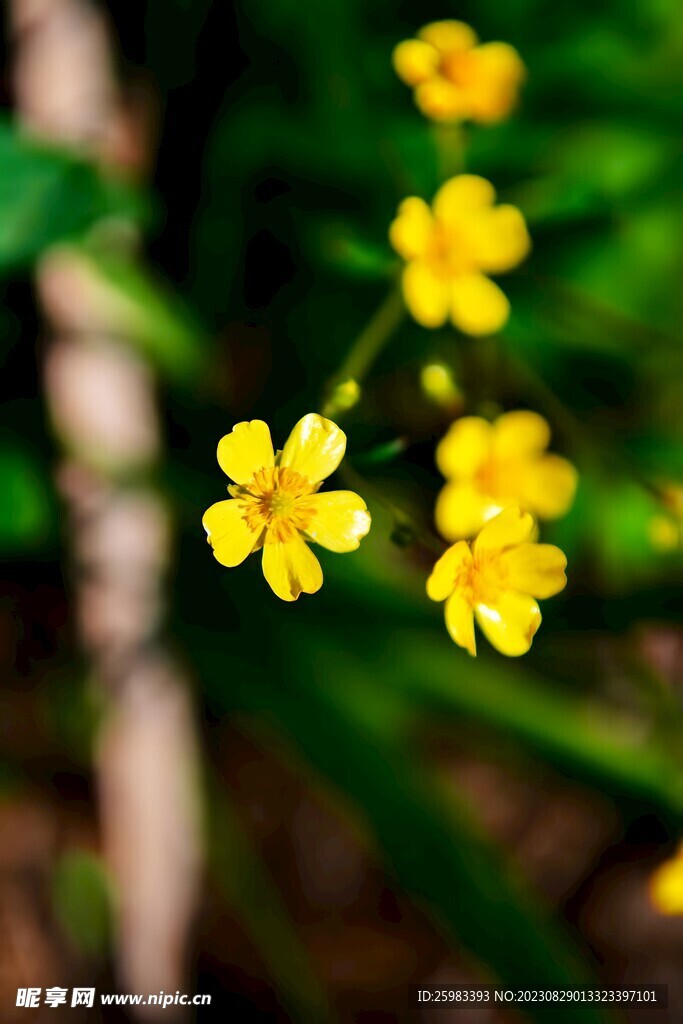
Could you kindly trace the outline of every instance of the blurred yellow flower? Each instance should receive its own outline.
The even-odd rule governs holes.
[[[681,542],[681,528],[680,523],[664,515],[656,515],[651,517],[647,525],[648,536],[651,544],[654,549],[661,552],[670,552],[679,547]]]
[[[566,586],[566,558],[558,547],[534,542],[535,525],[531,514],[510,506],[485,525],[473,543],[460,541],[449,548],[436,563],[427,582],[427,594],[433,601],[446,601],[445,614],[446,626],[454,642],[476,656],[474,618],[491,644],[506,656],[518,656],[527,652],[541,622],[541,614],[536,600],[553,596]]]
[[[400,204],[397,216],[390,226],[389,236],[392,246],[406,262],[402,282],[404,299],[412,316],[423,326],[433,328],[442,326],[448,319],[463,332],[477,336],[491,334],[504,327],[509,315],[509,303],[500,288],[485,275],[509,271],[519,264],[529,252],[530,240],[521,211],[511,205],[494,206],[495,190],[487,180],[476,175],[463,174],[450,179],[438,190],[431,208],[419,197],[409,197]]]
[[[415,90],[415,100],[420,110],[429,118],[440,121],[456,121],[469,120],[485,123],[497,122],[508,116],[516,104],[520,87],[526,76],[526,69],[517,51],[505,42],[493,42],[480,45],[473,29],[459,21],[447,20],[429,24],[418,32],[418,38],[400,42],[393,52],[393,63],[398,76]]]
[[[472,536],[489,520],[507,506],[518,505],[542,519],[554,519],[566,513],[573,502],[577,481],[577,472],[569,461],[546,450],[550,440],[550,428],[543,417],[531,411],[519,410],[503,414],[494,423],[472,416],[457,419],[437,446],[436,455],[437,466],[447,480],[436,501],[435,518],[437,529],[449,541]]]
[[[217,456],[222,469],[235,483],[227,488],[232,498],[215,503],[204,513],[203,524],[217,560],[228,568],[240,564],[252,552],[263,548],[263,571],[267,581],[277,596],[286,601],[295,601],[301,593],[313,593],[320,589],[324,578],[318,560],[306,543],[314,542],[335,552],[348,552],[357,549],[361,540],[369,531],[371,520],[364,501],[352,491],[318,492],[323,480],[337,468],[345,454],[346,436],[337,425],[317,414],[312,413],[303,417],[293,429],[282,451],[275,454],[268,425],[260,420],[239,423],[219,442]]]
[[[649,893],[652,904],[661,913],[667,915],[683,915],[683,844],[674,856],[661,864],[652,874],[649,881]]]
[[[652,516],[648,524],[648,533],[651,544],[657,550],[663,552],[673,551],[683,545],[683,486],[669,481],[665,481],[660,484],[660,491],[664,512]]]

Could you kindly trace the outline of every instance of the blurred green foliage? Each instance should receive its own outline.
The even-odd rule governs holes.
[[[62,856],[54,872],[52,892],[56,915],[66,934],[79,952],[91,957],[102,957],[109,950],[112,934],[113,899],[110,881],[101,860],[93,854],[82,852],[67,852]]]
[[[13,448],[0,449],[0,478],[3,490],[3,500],[0,506],[0,548],[6,555],[27,549],[34,551],[44,549],[46,543],[54,537],[55,509],[50,489],[45,479],[45,467],[38,458],[33,456],[18,442]]]
[[[80,236],[95,223],[104,217],[137,217],[142,209],[134,194],[121,183],[104,177],[89,163],[60,150],[32,141],[6,121],[0,121],[0,160],[3,170],[0,186],[0,269],[6,273],[37,258],[50,245]]]

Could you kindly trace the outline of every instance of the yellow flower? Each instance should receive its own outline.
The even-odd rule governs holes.
[[[664,915],[683,915],[683,845],[681,845],[675,855],[661,864],[651,875],[648,886],[650,899],[655,908]]]
[[[550,430],[545,418],[533,412],[521,410],[504,413],[492,424],[479,417],[463,417],[456,420],[436,448],[436,464],[447,480],[436,502],[435,519],[438,531],[449,541],[472,536],[489,520],[508,505],[519,505],[541,519],[553,519],[565,514],[572,504],[577,482],[577,471],[565,458],[546,452],[550,439]]]
[[[647,525],[648,537],[653,548],[660,552],[670,552],[679,547],[681,540],[681,527],[680,523],[664,515],[656,515],[651,517]]]
[[[507,43],[495,42],[480,45],[474,31],[466,24],[452,19],[429,24],[418,32],[418,38],[401,42],[395,49],[393,55],[394,68],[401,79],[415,90],[415,100],[420,110],[429,118],[440,121],[455,121],[470,120],[485,123],[497,122],[508,116],[516,104],[520,87],[526,76],[526,69],[517,51]]]
[[[536,600],[553,596],[565,588],[566,557],[556,546],[534,543],[535,528],[532,516],[517,507],[509,507],[485,525],[473,543],[460,541],[449,548],[437,562],[427,582],[427,594],[434,601],[445,601],[445,621],[454,642],[476,656],[474,618],[491,644],[507,656],[518,656],[526,653],[541,622],[541,614]]]
[[[664,507],[664,513],[652,516],[648,524],[648,533],[651,544],[657,550],[662,552],[671,551],[682,546],[683,538],[683,486],[670,482],[662,482],[660,486],[660,494],[662,503]]]
[[[361,540],[369,531],[371,520],[364,501],[352,491],[318,492],[323,480],[337,468],[345,454],[346,436],[332,421],[312,413],[303,417],[293,429],[282,451],[275,454],[268,425],[260,420],[239,423],[219,442],[217,456],[222,469],[236,484],[227,487],[232,499],[215,503],[204,513],[203,524],[217,560],[228,568],[240,564],[252,552],[263,548],[263,571],[267,581],[277,596],[286,601],[295,601],[301,592],[314,593],[320,589],[323,579],[321,566],[306,542],[314,542],[335,552],[348,552],[357,549]]]
[[[511,205],[494,206],[495,190],[487,180],[475,175],[463,174],[450,179],[438,190],[431,208],[419,197],[409,197],[402,202],[388,233],[392,246],[407,263],[402,278],[404,300],[413,317],[423,326],[433,328],[442,326],[449,318],[456,327],[468,334],[478,336],[494,333],[504,326],[509,316],[509,303],[501,289],[485,275],[510,271],[522,261],[530,249],[530,240],[521,211]]]

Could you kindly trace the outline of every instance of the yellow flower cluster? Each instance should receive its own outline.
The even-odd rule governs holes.
[[[547,451],[551,432],[543,416],[523,410],[503,414],[492,424],[476,416],[457,419],[437,447],[437,465],[448,481],[437,499],[435,514],[437,529],[448,541],[456,541],[437,562],[426,588],[432,600],[446,600],[446,624],[454,641],[475,655],[474,617],[491,643],[503,654],[517,656],[527,651],[542,619],[537,600],[558,594],[566,584],[564,554],[552,545],[536,543],[537,531],[534,518],[555,518],[567,512],[573,500],[577,479],[575,468],[566,460]],[[464,539],[478,534],[472,546]]]
[[[516,104],[519,89],[526,76],[525,67],[516,50],[506,43],[494,42],[480,45],[472,27],[458,21],[446,20],[429,24],[419,31],[416,38],[399,43],[392,54],[395,71],[405,83],[414,88],[415,101],[424,115],[438,121],[455,121],[470,120],[485,123],[500,121],[508,115]]]
[[[265,578],[276,595],[286,601],[295,601],[302,592],[312,594],[319,590],[323,581],[322,568],[306,542],[314,542],[334,552],[354,551],[370,529],[371,519],[364,500],[352,491],[319,492],[322,481],[338,467],[345,453],[346,435],[337,425],[319,415],[312,413],[302,418],[293,429],[282,451],[275,454],[268,425],[261,420],[239,423],[219,442],[217,455],[220,467],[235,483],[227,488],[232,498],[215,503],[204,513],[203,524],[217,560],[228,568],[238,565],[252,552],[263,549],[262,565]]]
[[[551,434],[545,419],[532,412],[518,411],[502,415],[494,424],[474,415],[457,419],[437,448],[437,465],[447,480],[434,508],[437,528],[447,541],[455,542],[436,563],[426,586],[430,599],[446,602],[446,624],[454,642],[476,655],[474,619],[492,644],[504,654],[517,657],[528,650],[542,617],[536,600],[555,595],[565,587],[565,556],[557,547],[537,543],[536,519],[551,519],[565,514],[573,500],[578,475],[569,461],[547,451]],[[414,320],[426,328],[439,328],[449,321],[466,335],[494,335],[506,325],[511,310],[506,296],[490,277],[516,268],[528,254],[531,244],[523,214],[513,205],[497,203],[493,184],[475,174],[459,174],[442,184],[430,205],[417,195],[404,199],[389,230],[390,243],[405,262],[402,278],[403,299]],[[399,43],[392,58],[399,78],[414,88],[417,106],[428,117],[441,121],[497,122],[512,112],[526,71],[514,47],[499,42],[480,44],[473,29],[460,21],[448,20],[427,24],[414,39]]]
[[[495,191],[491,183],[476,175],[462,174],[450,179],[439,189],[430,208],[423,199],[413,196],[403,200],[389,231],[392,246],[406,262],[402,282],[405,304],[416,321],[427,328],[441,327],[448,320],[464,333],[477,336],[495,333],[505,325],[509,315],[509,301],[488,275],[503,273],[515,268],[529,253],[530,241],[523,216],[517,208],[507,204],[495,206]],[[508,116],[516,102],[519,88],[527,72],[516,50],[506,43],[496,42],[480,45],[473,29],[460,21],[446,20],[428,24],[418,32],[418,38],[399,43],[392,56],[397,74],[415,89],[416,104],[425,115],[436,120],[494,122]]]
[[[508,204],[494,205],[495,190],[487,180],[476,175],[462,174],[447,181],[437,192],[431,207],[419,197],[409,197],[402,202],[388,233],[392,246],[406,262],[402,280],[403,293],[406,305],[417,322],[428,328],[440,327],[448,320],[465,333],[476,336],[492,334],[504,327],[509,315],[509,303],[503,292],[487,275],[503,273],[516,267],[530,251],[530,241],[524,218],[517,208]]]
[[[537,601],[558,594],[566,584],[564,553],[552,545],[537,543],[536,519],[551,519],[566,513],[573,500],[578,475],[569,461],[548,452],[550,430],[544,418],[531,411],[506,412],[493,423],[472,415],[457,419],[437,447],[437,465],[447,480],[434,509],[438,531],[452,544],[436,563],[426,585],[429,598],[445,602],[446,626],[455,643],[476,655],[474,621],[500,652],[513,657],[527,652],[542,618]],[[231,480],[230,498],[210,506],[202,520],[217,561],[235,567],[254,551],[263,549],[263,573],[276,595],[287,602],[319,589],[323,580],[320,564],[308,546],[311,541],[338,553],[355,550],[371,526],[364,500],[351,491],[319,492],[322,481],[338,467],[345,453],[346,436],[334,422],[312,412],[297,423],[281,451],[274,451],[268,426],[262,420],[240,423],[218,443],[218,463]],[[530,240],[523,214],[511,204],[496,205],[493,185],[478,175],[460,174],[443,183],[430,206],[416,195],[403,200],[389,231],[391,244],[405,262],[401,284],[406,305],[417,323],[433,329],[450,322],[466,334],[481,336],[499,331],[509,319],[509,301],[490,276],[514,269],[529,253]],[[428,24],[415,39],[401,43],[394,52],[394,64],[400,77],[415,88],[416,102],[425,115],[441,120],[496,121],[508,115],[526,71],[515,49],[501,42],[480,45],[473,30],[457,20]],[[447,368],[431,363],[422,370],[423,387],[444,407],[459,402],[459,393]],[[358,402],[361,388],[352,378],[339,384],[334,406],[343,411]]]

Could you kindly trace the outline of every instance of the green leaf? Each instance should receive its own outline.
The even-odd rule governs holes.
[[[142,264],[126,254],[106,249],[97,244],[71,248],[68,254],[81,261],[85,278],[93,287],[92,297],[110,333],[115,333],[135,346],[171,377],[181,380],[194,378],[203,365],[208,346],[204,332],[186,307],[165,282],[158,278]]]
[[[0,178],[0,272],[32,262],[51,245],[81,236],[92,224],[104,217],[114,215],[136,217],[140,212],[132,193],[120,183],[107,182],[95,166],[60,150],[31,141],[5,121],[0,121],[0,164],[2,171]]]
[[[402,666],[402,672],[382,673],[379,667],[373,667],[373,680],[410,700],[412,705],[427,710],[441,721],[474,722],[512,738],[564,772],[619,796],[636,797],[658,805],[677,820],[683,822],[683,779],[679,768],[659,742],[626,718],[617,720],[612,710],[595,700],[570,697],[559,692],[556,685],[520,667],[499,667],[492,661],[466,661],[444,636],[441,644],[425,633],[404,631],[395,641],[394,656]]]
[[[378,246],[359,236],[348,226],[330,224],[323,227],[317,240],[318,255],[331,266],[350,277],[360,279],[389,279],[396,271],[396,260],[389,251],[388,246]]]
[[[107,953],[112,932],[112,896],[109,877],[101,860],[92,854],[82,851],[69,851],[61,858],[56,867],[53,880],[53,897],[56,915],[75,946],[86,955],[100,957]]]
[[[42,546],[52,535],[54,511],[50,490],[39,462],[23,450],[0,450],[0,487],[4,498],[0,506],[0,549],[16,554],[19,549],[29,549]]]

